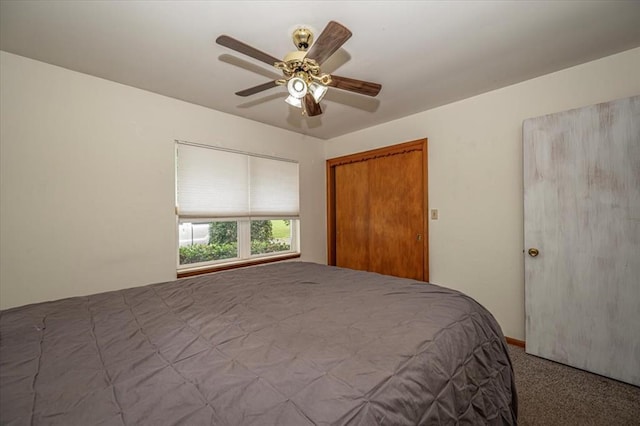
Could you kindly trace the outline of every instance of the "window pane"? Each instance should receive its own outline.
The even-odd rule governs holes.
[[[211,222],[201,223],[179,222],[179,253],[180,265],[213,261],[238,257],[237,221],[228,221],[226,222]]]
[[[292,233],[291,220],[251,220],[251,255],[279,252],[291,251],[291,243]]]

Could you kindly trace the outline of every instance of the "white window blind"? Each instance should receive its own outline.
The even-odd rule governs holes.
[[[294,162],[211,148],[181,143],[177,144],[177,196],[179,215],[185,217],[215,218],[221,217],[299,217],[299,207],[298,164]]]
[[[258,157],[250,157],[249,162],[250,202],[251,216],[278,217],[299,216],[298,167],[297,163],[288,162]]]

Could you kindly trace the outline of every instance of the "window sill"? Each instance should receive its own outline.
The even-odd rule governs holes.
[[[195,276],[215,272],[226,270],[258,265],[292,259],[301,257],[301,253],[289,253],[284,255],[236,262],[232,263],[216,265],[207,265],[209,266],[190,269],[185,269],[177,271],[177,279]]]

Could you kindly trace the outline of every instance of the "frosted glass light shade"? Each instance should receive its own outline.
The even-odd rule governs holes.
[[[322,99],[327,91],[328,87],[326,86],[315,83],[313,83],[309,86],[309,90],[313,97],[317,104],[318,103],[322,100]]]
[[[291,78],[287,84],[287,88],[291,96],[295,98],[302,99],[307,94],[308,88],[306,82],[302,79],[298,77],[293,77],[295,78]]]
[[[289,95],[285,100],[287,103],[293,106],[298,108],[302,108],[302,100],[298,98],[292,97],[294,96]]]

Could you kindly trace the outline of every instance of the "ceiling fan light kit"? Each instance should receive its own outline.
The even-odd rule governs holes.
[[[314,82],[309,85],[309,90],[317,104],[318,103],[319,103],[327,92],[328,88],[326,85],[319,84]]]
[[[289,95],[285,100],[289,105],[299,108],[303,108],[302,99],[303,98],[297,98],[293,96]]]
[[[288,53],[282,61],[228,36],[222,35],[215,39],[217,43],[271,65],[282,72],[284,78],[250,88],[235,93],[240,96],[247,96],[255,94],[276,86],[286,86],[290,95],[284,101],[293,106],[302,109],[302,113],[312,117],[323,113],[319,103],[327,92],[329,86],[369,96],[376,96],[382,88],[380,84],[321,73],[320,66],[348,40],[352,34],[348,29],[335,21],[330,21],[315,42],[313,33],[308,28],[297,28],[292,35],[293,42],[298,50]]]
[[[290,95],[284,100],[289,104],[298,108],[303,108],[302,100],[308,92],[308,88],[307,85],[303,79],[299,77],[294,77],[289,79],[287,83],[287,88]]]

